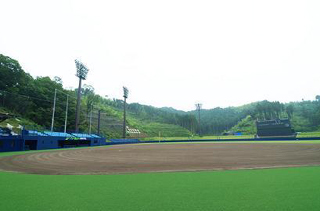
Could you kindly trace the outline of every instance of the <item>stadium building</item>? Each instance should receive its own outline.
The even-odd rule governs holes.
[[[13,135],[5,131],[0,131],[0,152],[11,151],[36,150],[38,150],[64,148],[90,146],[101,146],[106,144],[106,138],[94,134],[72,133],[54,132],[44,131],[42,132],[34,130],[22,130],[21,135]]]

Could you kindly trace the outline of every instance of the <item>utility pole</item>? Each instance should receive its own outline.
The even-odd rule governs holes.
[[[93,103],[91,106],[90,119],[89,133],[90,134],[91,134],[92,122],[92,117],[93,107]]]
[[[57,89],[55,89],[54,98],[53,110],[52,117],[51,128],[51,132],[53,132],[54,122],[55,111],[56,103],[56,99]]]
[[[101,111],[99,108],[98,115],[98,134],[100,137],[100,121]]]
[[[66,105],[65,118],[64,133],[66,133],[67,122],[68,110],[68,101],[69,95],[57,89],[55,89],[54,100],[53,111],[52,116],[51,131],[52,132],[53,132],[54,126],[55,111],[56,107],[57,91],[59,91],[67,96]]]
[[[86,80],[87,74],[89,70],[84,64],[77,60],[75,60],[77,72],[76,75],[79,79],[79,83],[78,90],[77,99],[76,114],[75,131],[77,134],[79,131],[79,124],[80,114],[81,96],[81,84],[82,80]]]
[[[196,109],[198,112],[199,127],[199,136],[201,136],[201,120],[200,115],[201,111],[200,113],[202,106],[202,104],[198,103],[196,105],[195,103]]]
[[[69,95],[67,94],[66,108],[65,115],[65,123],[64,128],[64,132],[65,134],[67,129],[67,125],[68,111],[68,103]]]
[[[128,97],[129,90],[125,87],[123,87],[123,91],[124,95],[123,93],[124,101],[124,109],[123,124],[123,137],[125,140],[126,136],[126,100]]]

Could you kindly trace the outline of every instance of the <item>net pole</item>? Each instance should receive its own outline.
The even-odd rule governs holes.
[[[51,130],[52,133],[53,131],[54,121],[55,111],[56,103],[56,99],[57,89],[55,89],[54,98],[53,112],[52,115]]]

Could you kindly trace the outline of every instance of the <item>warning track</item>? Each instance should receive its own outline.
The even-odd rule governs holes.
[[[320,165],[320,144],[285,143],[193,143],[191,144],[149,144],[115,145],[111,146],[40,152],[30,153],[5,157],[0,157],[0,170],[19,172],[34,174],[48,174],[55,175],[60,174],[64,175],[75,174],[107,174],[130,173],[155,172],[219,170],[238,169],[267,168],[284,167],[303,166]]]

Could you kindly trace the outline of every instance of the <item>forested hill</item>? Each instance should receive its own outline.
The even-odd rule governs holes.
[[[74,129],[75,119],[76,96],[77,90],[67,90],[63,88],[62,80],[58,77],[51,79],[48,77],[40,77],[34,78],[23,70],[18,61],[6,56],[0,54],[0,112],[5,113],[9,113],[13,116],[23,119],[29,128],[39,128],[50,129],[51,125],[54,92],[57,88],[57,98],[54,127],[55,131],[63,131],[65,119],[66,100],[66,96],[69,96],[67,128],[71,131]],[[190,136],[192,131],[197,127],[197,121],[194,115],[184,113],[176,114],[165,110],[143,105],[133,103],[128,105],[128,113],[127,124],[130,128],[139,129],[141,132],[141,136],[158,136],[159,132],[164,136]],[[88,132],[91,118],[92,131],[96,133],[97,127],[97,115],[99,109],[101,112],[101,129],[103,134],[109,137],[120,137],[122,133],[123,100],[115,99],[108,99],[95,94],[94,86],[84,85],[81,91],[82,95],[81,106],[81,114],[80,131]],[[6,126],[6,121],[0,122],[0,126]],[[15,120],[14,117],[10,123]]]
[[[320,96],[316,96],[314,101],[306,101],[285,103],[281,103],[277,101],[273,102],[265,101],[251,103],[243,106],[222,108],[206,109],[201,109],[201,132],[205,135],[217,135],[227,131],[231,131],[235,132],[239,131],[248,134],[256,134],[254,120],[267,120],[279,118],[290,118],[295,130],[301,132],[318,130],[320,126]],[[192,111],[186,112],[167,107],[158,109],[154,107],[137,104],[130,104],[128,107],[132,114],[145,121],[151,120],[166,123],[179,125],[188,129],[194,134],[199,132],[198,117],[198,111]],[[122,100],[115,100],[111,103],[118,104],[117,108],[122,108]]]
[[[58,77],[51,79],[48,77],[40,77],[34,78],[23,70],[18,61],[6,56],[0,54],[0,112],[5,111],[25,119],[25,123],[31,124],[35,127],[42,127],[50,129],[51,123],[54,90],[58,89],[54,129],[62,132],[65,118],[66,94],[70,95],[69,102],[67,128],[71,130],[74,128],[75,120],[76,90],[67,90],[63,88],[62,80]],[[252,134],[254,133],[254,120],[259,120],[279,118],[290,118],[296,131],[313,131],[319,129],[320,121],[320,96],[316,96],[315,101],[308,101],[285,103],[264,101],[252,103],[237,107],[206,109],[201,109],[201,131],[203,135],[220,134],[225,131],[239,131]],[[184,112],[170,107],[157,108],[136,103],[128,104],[128,114],[127,123],[130,128],[140,129],[143,136],[158,136],[160,131],[162,136],[189,136],[199,132],[199,128],[198,115],[197,111]],[[122,132],[123,101],[118,99],[108,99],[95,94],[94,86],[84,85],[82,89],[81,114],[80,130],[87,132],[90,124],[89,117],[93,113],[92,124],[92,129],[94,133],[97,128],[97,111],[101,110],[101,123],[102,133],[109,137],[120,137]],[[0,126],[5,124],[0,122]]]

